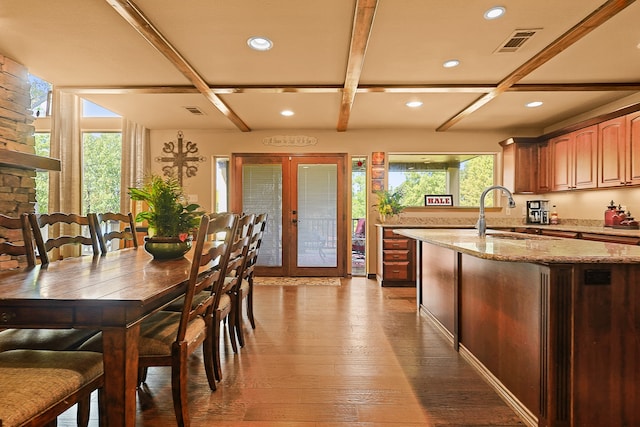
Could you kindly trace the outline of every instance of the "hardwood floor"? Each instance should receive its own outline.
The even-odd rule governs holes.
[[[257,326],[253,331],[245,320],[246,347],[234,355],[227,340],[223,353],[223,379],[214,393],[209,391],[199,353],[192,357],[190,368],[190,410],[193,426],[221,425],[226,427],[245,426],[358,427],[393,426],[523,426],[521,420],[475,372],[425,318],[418,316],[415,304],[415,288],[380,288],[373,279],[342,279],[342,286],[260,286],[255,289],[255,311]],[[159,427],[176,425],[171,398],[169,368],[150,368],[145,389],[139,391],[137,425]],[[76,412],[74,408],[60,417],[59,426],[74,426]],[[97,409],[93,407],[91,426],[97,426]]]

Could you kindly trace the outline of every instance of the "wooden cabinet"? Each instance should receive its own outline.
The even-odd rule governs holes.
[[[635,185],[640,184],[640,112],[612,119],[598,125],[598,187],[606,187]]]
[[[627,184],[635,185],[640,184],[640,111],[626,116],[626,132],[628,141],[627,146],[626,166],[627,174],[626,176]]]
[[[536,161],[535,165],[537,166],[536,183],[536,193],[543,193],[550,192],[552,188],[550,169],[551,169],[551,163],[550,150],[548,142],[541,142],[536,145]]]
[[[538,149],[537,140],[533,138],[510,138],[500,143],[503,148],[503,184],[514,193],[531,193],[535,192],[538,186],[536,178]]]
[[[599,124],[598,127],[598,187],[611,187],[615,186],[626,185],[627,181],[626,164],[627,147],[626,132],[626,117],[619,117]]]
[[[552,191],[558,191],[591,188],[597,188],[597,144],[598,126],[594,125],[586,128],[553,138],[549,142],[549,147],[552,159],[551,175]]]
[[[393,228],[379,226],[377,229],[378,238],[377,271],[377,280],[380,285],[389,287],[394,286],[415,286],[416,278],[416,269],[415,252],[416,240],[393,233]]]

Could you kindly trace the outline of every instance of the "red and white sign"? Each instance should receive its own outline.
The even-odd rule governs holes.
[[[453,206],[453,199],[452,195],[425,195],[425,206]]]

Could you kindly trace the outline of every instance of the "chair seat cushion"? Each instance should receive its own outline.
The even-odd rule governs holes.
[[[250,285],[248,281],[245,279],[241,281],[240,290],[242,291],[242,295],[246,297],[250,289]]]
[[[71,350],[76,349],[85,341],[97,333],[97,331],[82,329],[8,329],[0,332],[0,352],[17,349],[56,350]]]
[[[19,425],[50,408],[60,401],[64,400],[85,385],[98,378],[103,374],[103,359],[101,354],[90,352],[65,351],[29,350],[10,350],[0,354],[0,418],[3,426],[10,426]]]
[[[225,293],[226,294],[221,294],[217,309],[219,311],[228,311],[231,305],[231,299],[229,295]]]
[[[140,329],[139,352],[139,356],[170,356],[172,345],[176,340],[181,314],[180,312],[161,311],[154,314],[142,322]],[[205,321],[202,317],[198,317],[189,323],[185,337],[185,341],[190,342],[194,342],[200,338],[206,331]],[[99,334],[80,346],[80,350],[93,351],[102,351],[102,335]]]

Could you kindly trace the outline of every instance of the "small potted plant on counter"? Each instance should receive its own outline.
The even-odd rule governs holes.
[[[200,206],[194,203],[188,203],[181,186],[176,178],[172,177],[163,178],[156,175],[151,175],[141,188],[129,188],[129,194],[132,200],[146,202],[147,209],[138,213],[135,220],[139,222],[147,221],[149,235],[145,239],[145,250],[154,256],[154,259],[170,259],[182,257],[191,247],[192,232],[197,226],[203,212],[199,210]]]
[[[376,204],[374,206],[378,211],[381,223],[384,223],[388,218],[398,214],[403,211],[404,207],[400,202],[402,195],[401,191],[380,190],[375,192],[378,199]]]

